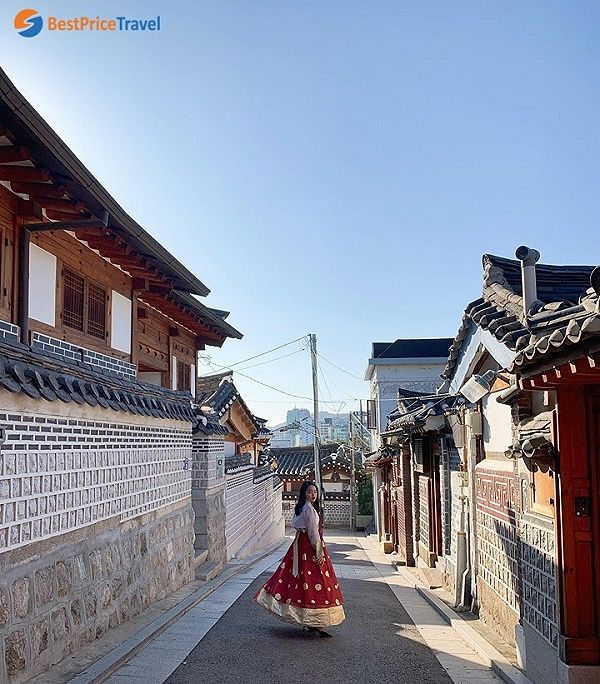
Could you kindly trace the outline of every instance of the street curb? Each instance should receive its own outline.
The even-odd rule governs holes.
[[[228,564],[218,576],[194,592],[122,643],[94,662],[82,672],[69,680],[67,684],[100,684],[104,681],[129,660],[136,655],[150,642],[167,629],[181,617],[230,579],[247,569],[259,561],[273,553],[290,540],[285,539],[270,546],[266,550],[239,563]]]
[[[415,583],[415,589],[448,624],[464,639],[472,646],[487,666],[491,668],[501,679],[509,684],[532,684],[531,680],[511,664],[509,660],[498,651],[483,637],[475,630],[459,615],[453,611],[442,601],[428,589]],[[415,578],[411,576],[411,581],[415,582]],[[406,577],[408,573],[403,573]]]

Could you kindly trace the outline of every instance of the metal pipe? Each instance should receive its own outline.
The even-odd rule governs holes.
[[[21,229],[19,239],[19,283],[18,306],[18,322],[20,329],[20,342],[25,345],[29,345],[29,299],[30,243],[31,233],[29,229],[23,226]]]
[[[536,250],[525,246],[521,246],[516,249],[515,255],[521,262],[522,288],[522,292],[524,319],[527,319],[533,305],[537,300],[536,268],[535,265],[540,257],[540,253]]]

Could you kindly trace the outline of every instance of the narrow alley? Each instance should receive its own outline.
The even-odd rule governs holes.
[[[300,628],[278,621],[252,602],[253,595],[273,570],[285,551],[286,545],[229,580],[189,611],[129,661],[105,679],[94,679],[112,684],[182,684],[225,684],[241,682],[266,684],[307,679],[314,683],[374,682],[387,680],[392,673],[394,681],[426,683],[500,681],[466,642],[421,597],[403,574],[395,570],[363,537],[341,532],[325,536],[343,592],[347,618],[330,639],[304,634]],[[83,684],[86,674],[72,680],[73,684]]]

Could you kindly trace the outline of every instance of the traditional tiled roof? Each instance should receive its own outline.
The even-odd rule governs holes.
[[[579,305],[557,311],[553,316],[549,316],[541,323],[536,326],[535,331],[527,338],[527,343],[514,359],[511,370],[515,372],[549,360],[558,355],[578,356],[587,352],[596,351],[600,348],[600,295],[593,288],[589,288],[585,295],[581,297]]]
[[[202,434],[207,436],[224,435],[228,434],[228,429],[222,426],[214,412],[206,410],[196,407],[196,421],[194,427],[194,435],[198,434]]]
[[[409,396],[400,396],[397,408],[389,415],[387,428],[383,435],[425,427],[428,418],[446,415],[455,411],[464,406],[470,405],[462,395],[454,395],[446,394],[413,396],[418,393],[408,392]]]
[[[49,402],[58,401],[65,403],[83,404],[158,418],[169,418],[194,422],[196,417],[188,394],[106,373],[100,373],[87,363],[80,361],[63,361],[43,355],[23,345],[17,344],[0,345],[0,389],[16,394],[21,393],[35,399],[44,399]]]
[[[237,454],[233,456],[229,456],[225,458],[225,471],[228,473],[239,472],[251,469],[254,467],[252,462],[253,458],[251,453],[248,452],[243,454]]]
[[[553,322],[574,314],[579,307],[579,300],[586,292],[593,266],[560,266],[536,264],[537,300],[526,321],[523,310],[521,279],[521,265],[518,261],[485,254],[483,258],[484,276],[483,296],[469,304],[466,308],[460,328],[449,350],[448,361],[442,375],[446,378],[451,378],[456,367],[463,342],[473,324],[489,332],[510,350],[518,353],[525,350],[531,343],[531,339],[543,334]]]
[[[528,458],[543,455],[553,455],[555,451],[552,441],[551,429],[552,421],[552,411],[547,411],[539,414],[534,417],[520,422],[517,431],[518,436],[507,455],[514,457],[524,456]]]
[[[198,378],[197,389],[198,395],[197,400],[200,405],[209,406],[220,418],[234,402],[238,401],[252,422],[255,428],[255,436],[266,437],[270,435],[270,431],[263,429],[263,425],[252,413],[241,396],[232,379],[232,371],[209,376],[203,376]]]
[[[374,342],[372,348],[372,358],[446,358],[453,338],[433,338],[431,339],[398,339],[392,343],[384,342]]]
[[[311,472],[314,466],[314,451],[313,446],[305,446],[301,447],[271,448],[269,454],[271,460],[276,460],[278,464],[277,473],[279,476],[287,478],[301,477]],[[345,454],[338,454],[340,444],[325,444],[320,447],[319,453],[321,460],[321,464],[322,468],[331,467],[337,467],[343,470],[351,470],[351,462]]]
[[[261,482],[271,477],[277,476],[268,464],[254,468],[253,475],[253,482],[256,483]]]

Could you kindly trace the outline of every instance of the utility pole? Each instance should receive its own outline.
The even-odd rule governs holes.
[[[350,522],[351,526],[351,531],[356,531],[356,490],[355,467],[355,457],[354,459],[355,450],[353,434],[353,412],[350,410],[349,419],[350,445],[351,455],[351,483],[350,487],[351,497],[351,518]]]
[[[309,337],[312,366],[313,396],[314,445],[314,460],[315,478],[320,500],[322,516],[324,520],[324,508],[325,500],[322,479],[320,453],[319,407],[318,402],[318,391],[316,347],[316,334],[310,334]]]

